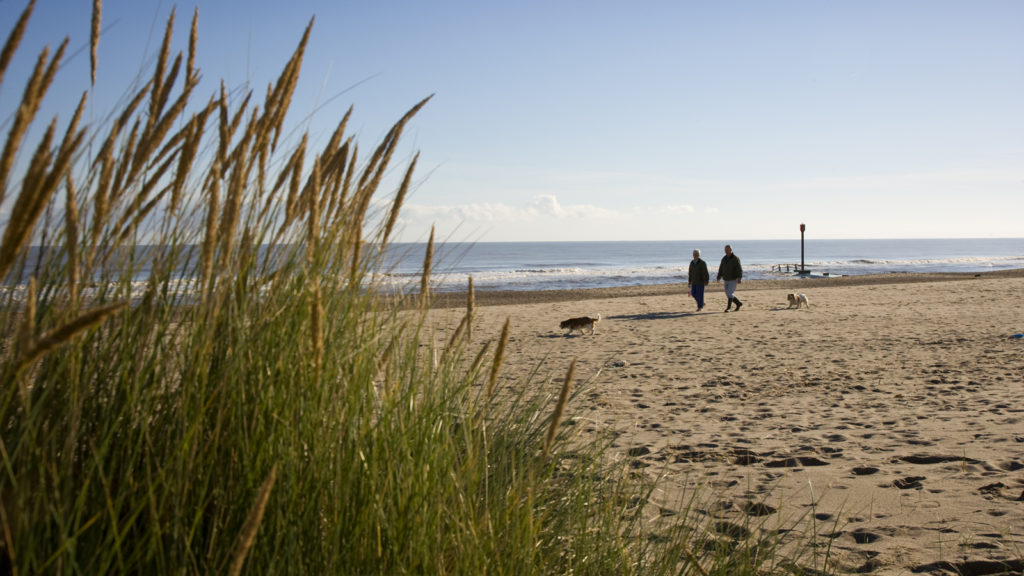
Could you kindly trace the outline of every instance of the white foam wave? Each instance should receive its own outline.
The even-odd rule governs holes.
[[[474,269],[466,265],[450,271],[436,271],[432,278],[433,289],[440,291],[456,291],[465,289],[471,274],[476,289],[507,290],[535,290],[572,289],[686,282],[688,261],[613,266],[578,263],[564,265],[560,263],[549,266],[520,263],[497,262]],[[863,258],[807,260],[806,266],[815,274],[827,273],[832,276],[901,272],[972,272],[1024,267],[1024,255],[987,257],[975,256],[957,256],[933,258]],[[394,270],[376,275],[373,281],[385,289],[413,292],[419,289],[420,273],[411,266],[403,270]],[[198,300],[200,288],[196,279],[184,278],[169,282],[167,289],[175,303],[182,304]],[[84,289],[83,298],[94,300],[126,297],[125,287],[112,283],[107,285],[94,284]],[[780,273],[771,270],[778,262],[744,260],[745,280],[778,277]],[[27,296],[26,284],[0,285],[0,297],[8,302],[24,302]],[[134,302],[141,301],[149,288],[149,282],[138,278],[127,286],[127,296]],[[713,281],[718,262],[711,260],[708,264]]]

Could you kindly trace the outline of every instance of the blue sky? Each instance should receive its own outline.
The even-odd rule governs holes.
[[[178,5],[175,48],[185,50],[192,9],[199,6],[200,101],[224,79],[229,88],[251,87],[259,97],[290,55],[312,14],[316,19],[289,121],[322,144],[350,104],[355,107],[351,127],[365,151],[410,107],[429,94],[436,94],[407,130],[400,162],[421,151],[416,184],[401,221],[403,240],[424,240],[432,223],[441,238],[459,241],[741,239],[793,238],[804,221],[810,238],[1024,237],[1024,83],[1024,1],[957,1],[503,2],[275,1],[211,0]],[[172,2],[106,0],[97,84],[90,111],[95,122],[103,118],[139,76],[148,76]],[[0,90],[0,123],[8,118],[39,47],[70,35],[72,53],[43,110],[68,116],[88,81],[89,1],[39,0],[28,34]],[[6,35],[24,3],[0,0],[0,23]]]

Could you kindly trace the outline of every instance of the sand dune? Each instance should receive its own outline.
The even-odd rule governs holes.
[[[701,314],[681,285],[578,293],[479,294],[475,334],[496,333],[507,316],[514,330],[505,374],[508,380],[539,363],[552,374],[553,389],[573,357],[578,358],[577,377],[589,390],[576,404],[577,425],[590,430],[610,426],[619,432],[614,448],[645,474],[662,476],[662,487],[649,504],[652,521],[668,522],[690,488],[702,487],[702,512],[715,517],[718,528],[726,532],[757,524],[816,533],[843,570],[896,575],[915,570],[992,574],[997,559],[1024,570],[1024,341],[1007,337],[1024,329],[1024,273],[1015,271],[980,275],[892,275],[852,279],[744,282],[736,295],[744,301],[743,311],[724,313],[725,297],[714,284]],[[565,336],[557,324],[566,317],[602,314],[595,335]],[[787,309],[786,294],[796,287],[810,298],[810,309]]]

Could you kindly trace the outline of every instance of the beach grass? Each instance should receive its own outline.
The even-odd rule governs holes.
[[[89,90],[62,132],[54,121],[32,148],[23,141],[62,57],[43,51],[7,134],[0,169],[0,203],[11,211],[0,246],[0,322],[5,328],[0,358],[0,572],[13,574],[244,573],[303,574],[748,574],[791,571],[756,532],[723,533],[688,500],[674,518],[650,522],[647,504],[654,487],[613,452],[603,434],[582,441],[573,420],[573,402],[588,383],[571,365],[563,378],[542,373],[504,374],[501,370],[510,330],[473,327],[473,285],[459,329],[442,332],[428,321],[432,251],[427,250],[419,286],[398,295],[373,288],[416,162],[408,163],[401,186],[391,194],[382,188],[404,128],[430,99],[414,104],[365,158],[341,118],[331,139],[320,151],[281,136],[313,22],[260,105],[253,94],[196,96],[195,13],[187,53],[172,54],[174,16],[170,17],[153,73],[107,123],[89,127],[80,118]],[[8,36],[0,63],[0,81],[21,36],[19,23]],[[101,2],[94,2],[90,67],[95,72]],[[374,197],[391,198],[386,214],[374,214]]]

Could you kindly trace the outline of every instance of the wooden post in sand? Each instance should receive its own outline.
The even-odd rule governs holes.
[[[801,257],[800,274],[806,274],[807,272],[804,262],[804,233],[806,228],[804,223],[800,223],[801,241]]]

